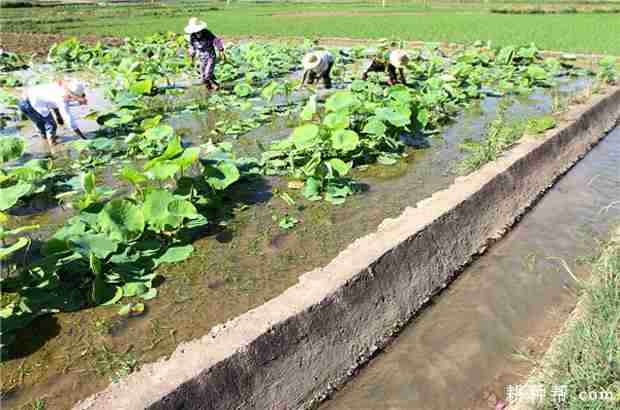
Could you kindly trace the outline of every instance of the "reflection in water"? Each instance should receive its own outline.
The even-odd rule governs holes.
[[[580,257],[591,255],[596,247],[595,238],[606,237],[607,229],[620,221],[620,207],[609,206],[620,199],[620,129],[616,129],[552,188],[509,234],[475,262],[427,309],[379,356],[332,400],[325,403],[325,410],[366,409],[440,410],[479,407],[473,402],[485,387],[496,397],[503,397],[505,384],[519,383],[519,375],[510,371],[510,357],[516,346],[534,330],[550,311],[567,310],[574,304],[575,292],[569,275],[555,257],[565,260],[573,272],[584,274],[588,268],[578,262]],[[489,408],[487,402],[480,408]]]

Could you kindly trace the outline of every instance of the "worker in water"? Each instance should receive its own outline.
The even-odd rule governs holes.
[[[40,133],[41,137],[45,139],[50,146],[56,144],[57,136],[57,124],[62,125],[67,124],[81,139],[86,139],[76,123],[76,121],[70,110],[70,105],[83,105],[87,104],[84,84],[76,80],[60,80],[52,83],[36,85],[25,90],[23,96],[18,105],[23,114],[33,121]]]
[[[326,90],[332,87],[331,78],[331,71],[334,64],[334,57],[329,51],[324,50],[317,51],[311,52],[305,55],[302,61],[302,65],[304,70],[301,85],[303,86],[307,84],[311,85],[317,83],[319,79],[322,79]]]
[[[398,49],[390,51],[386,48],[380,48],[378,52],[362,75],[362,80],[367,80],[369,72],[388,72],[388,85],[396,85],[399,81],[406,86],[406,81],[404,73],[404,69],[408,64],[410,60],[406,50]]]
[[[219,86],[214,77],[214,72],[217,61],[216,49],[218,50],[221,58],[226,59],[224,47],[222,39],[214,35],[211,31],[207,29],[207,23],[203,21],[199,21],[196,17],[191,17],[184,31],[189,35],[189,54],[193,64],[195,55],[198,57],[200,64],[200,71],[203,83],[208,90],[217,90]]]

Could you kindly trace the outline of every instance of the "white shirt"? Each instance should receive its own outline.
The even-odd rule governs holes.
[[[72,129],[78,129],[75,119],[69,109],[69,102],[65,100],[66,90],[56,82],[55,83],[36,85],[26,90],[25,96],[29,101],[34,110],[38,112],[41,116],[46,117],[50,114],[50,109],[54,108],[58,109],[65,123]]]
[[[311,70],[319,76],[323,75],[327,69],[329,65],[334,61],[333,55],[329,51],[324,50],[320,51],[313,52],[319,59],[319,64],[315,68]]]

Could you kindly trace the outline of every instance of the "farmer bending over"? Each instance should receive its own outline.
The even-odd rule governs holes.
[[[22,98],[19,102],[19,108],[28,118],[34,122],[42,137],[46,139],[49,145],[54,145],[56,142],[57,122],[61,125],[67,123],[72,130],[82,139],[86,139],[81,131],[78,127],[74,118],[68,106],[72,103],[83,105],[87,104],[84,85],[76,80],[61,80],[50,84],[43,84],[34,86],[25,90]],[[56,115],[56,121],[52,113],[52,112]]]
[[[195,54],[198,56],[200,63],[200,71],[203,84],[210,90],[217,90],[219,87],[214,78],[214,71],[217,60],[215,48],[217,48],[221,57],[225,60],[223,41],[207,29],[207,23],[203,21],[199,21],[196,17],[191,17],[184,31],[189,35],[189,54],[193,63]]]
[[[319,78],[322,78],[325,88],[331,88],[331,70],[334,64],[334,56],[328,51],[316,51],[306,54],[304,57],[302,63],[304,70],[302,81],[302,86],[306,84],[313,84],[317,82]]]
[[[371,62],[368,68],[364,72],[362,76],[362,80],[367,80],[368,74],[371,72],[383,72],[387,71],[389,77],[388,84],[393,85],[397,84],[399,80],[397,77],[397,70],[400,77],[401,83],[406,85],[406,80],[404,74],[404,68],[409,62],[409,58],[407,54],[404,50],[394,50],[390,52],[382,50],[378,54]]]

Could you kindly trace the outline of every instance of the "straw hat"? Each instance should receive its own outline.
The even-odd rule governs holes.
[[[395,50],[390,53],[390,54],[389,58],[390,64],[397,68],[400,68],[406,66],[409,62],[409,57],[406,52],[405,50]]]
[[[203,21],[197,20],[199,19],[195,17],[191,17],[189,20],[188,24],[185,28],[185,32],[188,34],[191,34],[199,32],[207,28],[207,23]]]
[[[65,87],[68,92],[73,95],[79,97],[84,97],[85,95],[85,89],[84,84],[76,80],[73,79],[65,82]]]
[[[312,52],[305,55],[302,61],[302,65],[305,70],[311,70],[315,68],[319,65],[321,60],[316,52]]]

